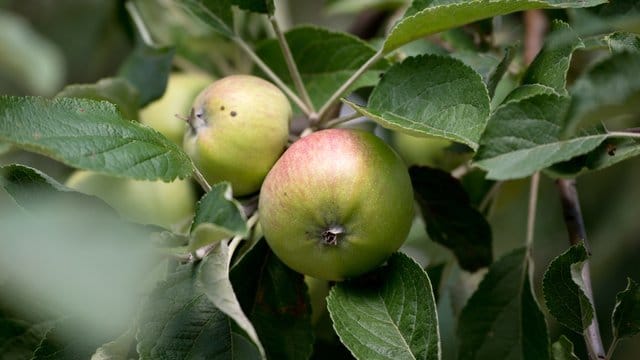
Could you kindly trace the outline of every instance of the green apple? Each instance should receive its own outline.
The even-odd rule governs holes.
[[[198,168],[209,182],[229,181],[232,185],[234,195],[240,196],[250,194],[259,190],[265,176],[284,150],[288,141],[290,120],[292,115],[292,109],[286,96],[274,85],[258,77],[245,75],[233,75],[216,81],[201,92],[194,102],[189,122],[192,128],[185,137],[184,147]]]
[[[316,278],[337,281],[363,274],[381,264],[403,244],[411,225],[413,214],[413,194],[411,182],[405,165],[395,152],[380,139],[369,132],[345,129],[328,129],[311,134],[294,143],[282,156],[268,174],[262,186],[259,201],[260,223],[266,239],[272,250],[283,262],[296,271]]]
[[[197,95],[208,85],[213,81],[213,78],[203,73],[172,73],[169,77],[165,92],[161,98],[151,103],[141,110],[139,114],[140,122],[149,125],[177,144],[182,144],[184,135],[188,126],[184,121],[176,117],[176,115],[188,116],[192,104]]]
[[[145,181],[114,177],[89,171],[82,170],[74,173],[65,183],[68,187],[83,193],[99,197],[121,214],[122,216],[134,221],[147,224],[154,224],[169,228],[186,220],[193,215],[196,199],[195,192],[188,180],[179,180],[169,183],[158,181]]]
[[[418,137],[395,131],[391,135],[391,143],[398,153],[408,166],[416,165],[427,166],[450,170],[456,167],[469,159],[471,153],[457,153],[449,149],[455,143],[445,139],[433,137]]]

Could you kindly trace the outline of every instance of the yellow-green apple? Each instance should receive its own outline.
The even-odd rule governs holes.
[[[195,192],[189,180],[179,180],[169,183],[158,181],[146,181],[115,177],[84,170],[74,172],[66,182],[68,187],[83,193],[99,197],[123,216],[133,221],[148,224],[155,224],[168,228],[186,220],[193,215],[196,199]]]
[[[198,168],[209,182],[229,181],[232,185],[234,195],[239,196],[247,195],[258,191],[265,176],[284,150],[288,141],[290,120],[292,115],[292,110],[288,100],[281,90],[269,82],[255,76],[243,75],[232,75],[216,81],[203,90],[194,101],[189,121],[191,129],[185,137],[184,147]]]

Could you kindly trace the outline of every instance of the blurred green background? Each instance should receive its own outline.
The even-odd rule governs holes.
[[[53,96],[67,84],[95,82],[102,78],[114,75],[137,41],[135,29],[121,0],[0,0],[0,94]],[[599,172],[584,175],[578,179],[578,188],[585,222],[593,253],[592,272],[595,300],[603,339],[606,347],[611,340],[610,315],[614,305],[616,293],[624,289],[627,276],[640,282],[640,159],[636,158]],[[528,180],[506,182],[501,188],[490,216],[494,238],[494,253],[496,258],[513,248],[524,244],[528,201]],[[568,247],[567,235],[562,218],[558,194],[552,179],[542,176],[535,236],[536,279],[537,295],[541,295],[541,276],[549,262]],[[168,25],[168,33],[154,32],[154,38],[161,43],[175,42],[179,50],[176,59],[177,68],[184,69],[194,66],[221,75],[226,72],[217,65],[220,59],[214,54],[203,59],[202,54],[209,54],[210,44],[222,45],[226,43],[196,24],[187,24],[178,19]],[[286,5],[286,13],[278,15],[291,18],[284,27],[302,23],[315,23],[337,30],[363,31],[356,26],[365,16],[392,17],[393,11],[370,11],[359,15],[326,13],[324,1],[289,0],[277,2]],[[32,166],[61,181],[65,180],[72,169],[46,158],[0,145],[0,164],[19,163]],[[614,358],[631,360],[640,358],[640,337],[620,342]],[[583,340],[559,326],[551,317],[547,317],[551,330],[551,338],[554,342],[562,332],[569,336],[584,357]],[[245,59],[230,45],[223,61],[240,60],[236,70],[251,70]],[[411,240],[412,244],[419,243],[418,248],[434,249],[439,246],[430,243],[423,231],[418,231]],[[265,35],[258,29],[246,26],[246,35],[258,40]],[[0,189],[0,210],[7,209],[11,200]],[[517,23],[519,14],[504,20]],[[189,42],[185,41],[184,32],[194,35]],[[517,25],[507,37],[520,30]],[[141,1],[139,6],[144,6],[149,1]],[[448,358],[446,344],[444,357]]]

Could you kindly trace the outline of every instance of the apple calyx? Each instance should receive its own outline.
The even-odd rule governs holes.
[[[336,226],[332,226],[327,229],[321,233],[321,237],[323,245],[334,246],[338,245],[339,241],[343,238],[346,231],[342,226],[338,225]]]
[[[203,109],[198,109],[197,111],[193,108],[192,108],[188,117],[185,119],[190,128],[190,134],[195,135],[197,134],[199,130],[207,126],[207,123],[204,117],[204,113]]]

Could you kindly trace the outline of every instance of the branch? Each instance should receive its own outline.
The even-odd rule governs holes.
[[[155,43],[138,9],[133,1],[127,1],[125,4],[125,8],[131,17],[135,25],[137,30],[143,41],[146,45],[151,47],[155,47]]]
[[[570,244],[573,245],[583,242],[588,254],[591,255],[591,251],[587,241],[586,232],[581,212],[575,179],[562,179],[555,181],[559,191],[563,210],[563,215],[569,237]],[[595,305],[590,275],[590,261],[586,260],[581,275],[586,295],[593,306],[593,318],[591,324],[585,329],[584,336],[591,359],[606,359],[605,353],[601,338],[595,309]]]
[[[311,112],[304,102],[294,93],[290,89],[269,67],[266,63],[264,63],[244,40],[236,35],[231,38],[253,61],[292,101],[299,107],[306,116],[310,116]]]
[[[538,195],[539,191],[540,174],[541,173],[537,172],[532,175],[530,185],[529,203],[528,212],[527,222],[526,245],[528,251],[531,251],[533,244],[534,234],[536,215]]]
[[[335,118],[328,121],[324,124],[323,128],[332,128],[349,121],[362,117],[362,115],[357,112],[355,112],[350,114]]]
[[[289,71],[297,91],[301,96],[308,109],[313,113],[315,112],[312,102],[305,87],[295,61],[294,62],[293,56],[283,32],[282,32],[276,19],[273,16],[269,18],[270,21],[279,43]]]
[[[318,112],[317,118],[321,120],[330,107],[344,94],[353,83],[358,80],[361,75],[379,60],[383,57],[383,51],[384,50],[380,49],[368,60],[337,90],[334,93],[320,109]]]

